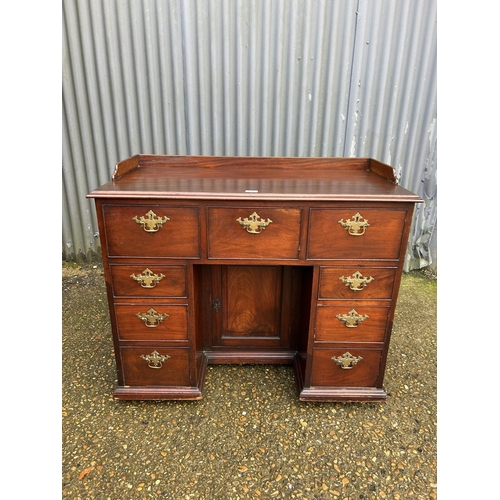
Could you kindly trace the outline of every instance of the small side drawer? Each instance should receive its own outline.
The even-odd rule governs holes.
[[[314,349],[313,354],[311,381],[311,386],[358,387],[374,387],[377,383],[382,350],[354,349]],[[349,364],[349,359],[353,358],[350,368],[343,368],[331,358],[340,358],[340,363]]]
[[[307,258],[312,259],[400,259],[402,237],[407,211],[402,209],[386,209],[354,208],[340,209],[311,209]]]
[[[119,265],[111,264],[110,267],[113,292],[114,297],[180,297],[182,298],[187,297],[186,265],[158,265],[148,263],[141,265]]]
[[[121,347],[120,352],[124,381],[124,385],[129,386],[190,386],[189,365],[189,349],[180,348],[142,347],[140,348],[130,347]]]
[[[116,256],[123,257],[144,256],[162,258],[199,258],[200,254],[199,243],[199,216],[197,207],[173,207],[166,205],[122,205],[110,204],[103,206],[103,211],[106,234],[107,250],[110,257]]]
[[[240,259],[299,259],[299,247],[300,229],[302,209],[298,208],[271,208],[263,206],[254,207],[221,208],[213,207],[208,209],[208,258]]]
[[[343,303],[342,305],[328,306],[318,305],[317,312],[315,334],[314,340],[317,342],[383,342],[385,335],[389,309],[388,307],[372,307],[364,305],[353,305],[349,303]]]
[[[156,303],[124,304],[115,304],[115,308],[118,336],[120,340],[145,340],[168,341],[188,341],[188,332],[187,305],[169,305],[154,302]]]
[[[318,299],[391,299],[393,290],[395,277],[397,269],[393,268],[371,267],[373,268],[349,267],[321,267]]]

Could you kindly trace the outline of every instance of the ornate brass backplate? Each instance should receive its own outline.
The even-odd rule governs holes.
[[[247,218],[241,219],[241,216],[236,220],[246,229],[248,233],[253,234],[258,234],[262,232],[269,224],[273,222],[269,217],[267,220],[262,219],[255,211]]]
[[[140,275],[131,274],[130,277],[136,281],[144,288],[154,288],[161,280],[161,279],[165,277],[162,273],[158,274],[153,273],[149,268],[146,268]]]
[[[360,356],[356,357],[352,355],[348,352],[347,352],[342,355],[343,356],[335,357],[330,358],[338,365],[343,369],[351,369],[360,361],[364,359]]]
[[[366,286],[374,280],[373,276],[368,277],[364,277],[358,270],[352,276],[346,277],[342,276],[338,279],[340,280],[353,291],[359,291],[363,290]]]
[[[172,357],[165,355],[166,356],[161,355],[155,350],[149,355],[141,355],[140,357],[145,360],[150,368],[158,369],[162,367],[164,362]]]
[[[359,212],[353,216],[353,220],[349,219],[345,221],[342,219],[337,222],[343,226],[347,230],[350,235],[356,236],[360,236],[364,234],[367,227],[369,227],[368,220],[364,219]]]
[[[335,316],[347,327],[352,328],[356,327],[369,317],[368,315],[361,315],[357,313],[353,308],[349,313],[342,315],[339,314]]]
[[[136,313],[136,316],[143,321],[146,327],[153,328],[159,326],[163,320],[169,316],[167,313],[161,314],[157,312],[154,308],[150,308],[146,313]]]
[[[144,216],[138,217],[134,215],[133,220],[140,224],[144,231],[151,233],[156,232],[163,226],[163,224],[170,220],[167,216],[163,217],[159,217],[151,210]]]

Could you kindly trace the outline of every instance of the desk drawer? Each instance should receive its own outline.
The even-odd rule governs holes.
[[[122,347],[120,350],[124,382],[125,386],[190,386],[189,365],[189,349],[177,348],[143,347],[138,348],[132,347]]]
[[[199,222],[198,209],[194,207],[171,207],[167,205],[150,204],[146,205],[119,205],[112,204],[102,206],[106,230],[107,251],[109,256],[130,257],[137,256],[158,257],[199,258]]]
[[[166,341],[188,341],[188,330],[187,309],[187,305],[168,305],[155,302],[156,303],[124,304],[115,304],[115,308],[118,336],[120,340],[143,340]]]
[[[114,297],[187,297],[187,290],[186,269],[186,265],[155,265],[154,263],[145,265],[110,265],[111,276],[113,292]]]
[[[318,297],[324,299],[391,299],[393,291],[395,277],[397,269],[393,268],[369,267],[371,268],[349,267],[321,267]]]
[[[253,207],[223,208],[212,207],[208,209],[208,258],[240,259],[299,259],[299,247],[300,229],[302,209],[296,208],[271,208],[263,206]]]
[[[367,209],[354,207],[345,209],[311,209],[307,258],[312,259],[399,259],[400,255],[403,231],[407,213],[406,209]]]
[[[389,309],[389,307],[368,306],[364,305],[346,303],[342,305],[328,306],[319,305],[317,309],[316,325],[315,332],[315,341],[320,342],[384,342]]]
[[[313,355],[311,381],[311,386],[359,387],[374,387],[377,383],[382,352],[382,350],[356,349],[347,349],[315,349]],[[331,358],[336,358],[338,362],[336,362]]]

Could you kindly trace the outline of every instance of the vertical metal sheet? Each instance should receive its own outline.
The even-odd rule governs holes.
[[[418,268],[431,264],[432,233],[435,225],[436,168],[436,1],[349,0],[104,0],[63,0],[63,258],[84,260],[99,257],[99,242],[93,203],[85,198],[86,193],[109,179],[116,162],[137,153],[170,154],[285,156],[371,156],[395,166],[402,185],[420,194],[427,202],[416,214],[405,268]]]
[[[433,262],[432,255],[435,251],[435,241],[431,242],[436,222],[436,128],[437,114],[436,91],[436,6],[434,1],[415,1],[391,2],[360,0],[358,12],[358,23],[354,55],[346,139],[345,156],[372,156],[395,167],[400,184],[417,193],[425,200],[425,204],[417,206],[410,238],[409,251],[406,256],[405,269],[423,268]]]

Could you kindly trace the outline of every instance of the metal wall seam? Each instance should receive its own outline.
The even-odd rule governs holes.
[[[93,259],[100,251],[93,203],[85,198],[86,193],[110,179],[115,163],[136,153],[281,156],[371,156],[395,166],[401,185],[416,192],[426,200],[425,207],[417,208],[405,268],[421,267],[431,263],[435,252],[436,196],[436,0],[422,2],[373,0],[253,0],[143,0],[108,0],[84,2],[63,0],[63,228],[63,258]]]

